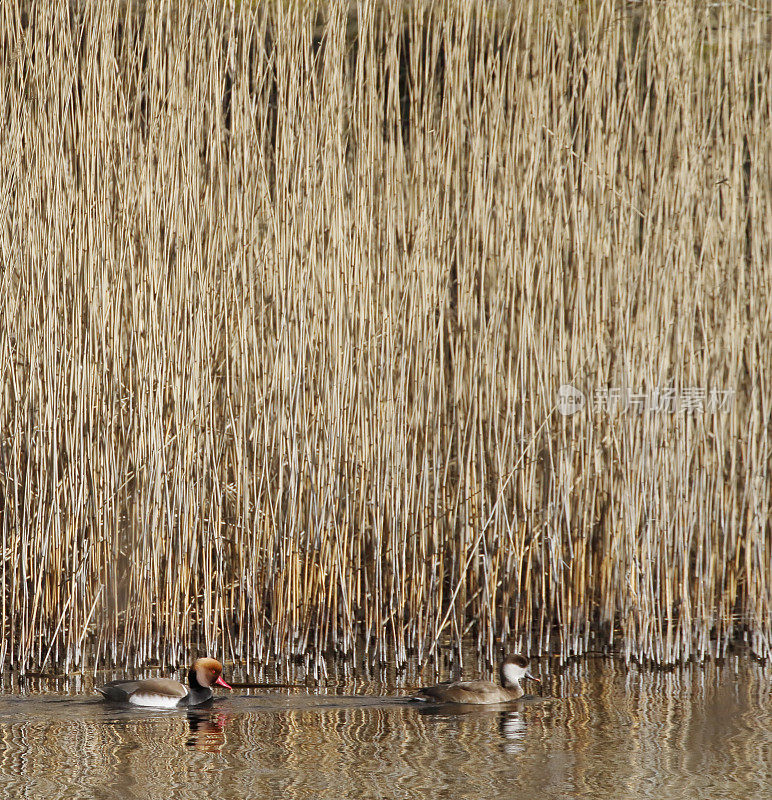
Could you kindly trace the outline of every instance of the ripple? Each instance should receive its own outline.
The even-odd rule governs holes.
[[[641,670],[612,661],[586,660],[551,675],[551,694],[508,708],[423,707],[409,703],[392,687],[371,683],[358,694],[333,688],[311,692],[293,689],[228,694],[210,709],[193,712],[119,708],[95,701],[89,694],[43,691],[0,695],[0,795],[7,796],[182,798],[196,794],[225,798],[317,798],[539,796],[540,800],[562,797],[623,798],[761,797],[771,783],[772,716],[768,670],[751,662],[735,661],[667,672]]]

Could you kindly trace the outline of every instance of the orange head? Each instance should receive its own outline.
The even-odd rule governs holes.
[[[224,681],[221,675],[223,667],[219,661],[213,658],[207,657],[197,659],[193,668],[199,685],[203,687],[210,687],[217,685],[230,689],[233,688]]]

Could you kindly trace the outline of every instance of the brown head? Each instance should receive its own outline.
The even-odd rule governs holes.
[[[213,658],[205,657],[197,660],[190,671],[189,678],[192,685],[194,679],[202,687],[210,687],[217,685],[230,689],[233,688],[224,681],[221,675],[223,667],[219,661]]]
[[[506,657],[503,661],[500,668],[500,680],[503,687],[508,688],[520,687],[520,681],[526,678],[533,680],[540,684],[540,680],[531,674],[528,669],[528,660],[521,655],[517,654]]]

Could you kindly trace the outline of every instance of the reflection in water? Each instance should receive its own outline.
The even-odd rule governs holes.
[[[91,798],[187,798],[196,794],[224,798],[318,798],[539,796],[540,800],[590,795],[594,798],[763,797],[772,781],[772,715],[769,667],[740,660],[667,672],[643,671],[611,661],[582,661],[552,676],[542,662],[542,677],[551,679],[544,696],[505,707],[424,707],[396,697],[395,682],[344,683],[324,693],[273,690],[225,697],[207,711],[157,711],[110,707],[91,699],[89,686],[79,687],[68,698],[65,684],[55,694],[39,686],[0,695],[0,796]]]
[[[224,730],[230,717],[226,714],[200,710],[190,709],[187,713],[190,735],[187,741],[187,745],[200,751],[211,752],[216,752],[220,750],[225,742],[225,735]]]
[[[502,711],[499,718],[499,730],[505,742],[504,751],[511,755],[522,752],[527,727],[521,712],[513,711],[510,712]]]

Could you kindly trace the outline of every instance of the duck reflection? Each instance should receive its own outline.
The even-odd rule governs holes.
[[[499,719],[499,732],[505,741],[504,745],[504,749],[507,753],[512,754],[520,753],[524,748],[526,728],[526,724],[521,712],[517,711],[501,711]]]
[[[187,716],[190,730],[190,734],[186,742],[188,746],[204,752],[218,752],[225,742],[225,734],[224,730],[229,721],[229,715],[201,710],[190,710]]]
[[[522,702],[511,702],[506,704],[488,705],[457,703],[436,703],[414,706],[415,710],[422,715],[449,717],[472,715],[476,718],[495,717],[517,713],[525,706]]]
[[[526,724],[522,711],[522,703],[514,704],[510,703],[507,708],[475,705],[471,704],[437,704],[422,706],[415,709],[422,715],[452,718],[467,716],[477,719],[489,719],[497,723],[499,733],[504,741],[503,746],[506,752],[513,754],[521,752],[524,748],[526,729]]]

